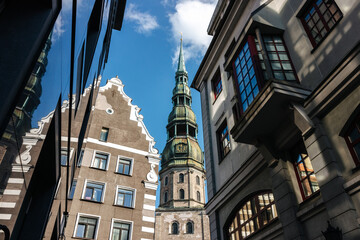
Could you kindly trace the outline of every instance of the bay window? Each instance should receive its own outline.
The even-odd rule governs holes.
[[[259,38],[250,35],[239,50],[233,63],[234,75],[239,97],[241,112],[244,113],[248,108],[260,91],[265,82],[266,81],[273,78],[277,80],[296,81],[297,79],[294,69],[282,37],[275,35],[259,35]],[[268,65],[270,69],[266,69]]]

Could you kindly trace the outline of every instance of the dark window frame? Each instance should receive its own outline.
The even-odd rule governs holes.
[[[179,192],[179,198],[180,200],[184,200],[185,198],[185,193],[184,189],[180,189]]]
[[[119,156],[116,168],[116,173],[123,175],[130,176],[132,175],[132,170],[133,160],[131,158],[127,158],[125,157]],[[122,166],[122,171],[120,171],[120,167]],[[128,170],[126,170],[127,168],[125,167],[128,167]],[[129,163],[124,163],[124,162],[128,162]]]
[[[122,188],[121,186],[118,186],[116,191],[116,195],[115,204],[117,206],[128,208],[134,208],[135,200],[135,190],[133,189]],[[130,206],[126,205],[125,204],[126,196],[131,196],[130,202]],[[123,194],[122,203],[119,203],[119,196],[120,192],[122,196]],[[131,192],[131,194],[128,193]]]
[[[298,16],[299,17],[311,43],[314,49],[316,49],[330,33],[341,20],[344,17],[340,9],[334,0],[327,0],[328,3],[331,4],[331,7],[326,6],[325,0],[313,0],[306,3],[303,7]],[[311,31],[311,30],[316,28],[321,38],[317,42]],[[324,17],[327,10],[331,15],[328,22]],[[326,9],[323,13],[319,6],[322,4],[324,4]],[[329,26],[330,19],[333,19],[334,21],[332,26]],[[333,14],[330,9],[332,7],[337,8]],[[318,23],[321,22],[322,27],[319,31],[318,27]],[[312,21],[313,25],[312,27],[308,24],[308,20]],[[339,14],[336,20],[335,18],[335,14]],[[323,29],[327,32],[321,33]],[[319,5],[316,3],[321,2]],[[317,20],[315,15],[317,15]],[[308,15],[310,17],[307,19]]]
[[[200,177],[198,176],[196,176],[196,184],[199,185],[200,185]]]
[[[119,239],[123,239],[122,237],[123,231],[128,231],[126,240],[129,240],[130,239],[132,224],[127,222],[117,221],[119,220],[114,220],[112,225],[112,229],[111,234],[112,238],[110,239],[113,239],[114,235],[114,229],[118,229],[120,230],[119,233]],[[127,229],[122,227],[123,226],[119,227],[115,226],[116,223],[124,225],[128,225],[128,228]]]
[[[168,202],[168,193],[169,192],[165,191],[164,196],[164,203]]]
[[[197,193],[197,201],[199,201],[200,203],[201,199],[201,194],[198,190]]]
[[[267,75],[267,70],[265,69],[265,65],[262,53],[259,49],[258,39],[252,35],[248,35],[243,41],[239,48],[236,51],[235,58],[231,62],[233,77],[237,95],[238,105],[240,110],[239,115],[243,115],[250,106],[254,100],[259,94],[268,80],[272,77]],[[299,82],[295,68],[285,42],[281,34],[262,34],[261,37],[263,42],[266,37],[277,38],[281,40],[281,44],[284,50],[275,49],[275,51],[267,51],[265,44],[263,50],[269,60],[270,67],[269,71],[273,73],[280,70],[280,69],[272,69],[274,68],[269,58],[269,52],[276,52],[279,59],[277,61],[281,65],[281,71],[283,71],[285,77],[285,72],[290,72],[290,70],[285,70],[282,62],[286,62],[290,65],[292,74],[296,77],[290,80],[285,79],[278,79],[281,81],[294,81]],[[279,52],[286,54],[287,60],[280,60],[280,56]]]
[[[179,175],[179,183],[184,183],[184,175],[185,174],[181,173]]]
[[[213,95],[214,95],[214,103],[217,100],[223,89],[222,82],[222,81],[219,70],[218,70],[211,82]]]
[[[224,232],[228,239],[234,239],[230,237],[233,234],[237,235],[239,240],[245,239],[251,236],[273,222],[278,218],[278,215],[273,194],[271,191],[262,191],[251,195],[240,202],[238,206],[234,208],[232,213],[228,219],[225,225]],[[250,232],[250,234],[245,236],[241,235],[241,229],[244,228],[246,232]],[[266,200],[264,196],[268,196],[269,201],[266,205]],[[260,201],[262,198],[263,206],[260,205]],[[251,222],[253,222],[253,227],[251,226]],[[250,213],[252,215],[249,217]],[[257,223],[257,226],[254,225]],[[255,214],[252,213],[255,212]]]
[[[106,142],[107,142],[109,134],[109,128],[103,127],[102,128],[100,134],[99,141]]]
[[[186,234],[194,234],[194,223],[192,221],[188,221],[186,224]]]
[[[86,181],[84,188],[83,197],[82,195],[82,200],[90,201],[95,202],[99,202],[99,203],[103,202],[104,193],[105,189],[105,183],[89,181]],[[96,189],[100,189],[93,186],[89,186],[89,184],[91,184],[101,186],[101,193],[100,198],[98,201],[95,197]],[[88,190],[88,188],[90,192],[91,190],[91,196],[89,196],[90,198],[87,197]]]
[[[219,162],[220,162],[228,155],[231,150],[230,134],[229,129],[227,125],[226,119],[225,119],[218,129],[216,134],[217,138],[218,145],[219,151],[218,150],[219,156]],[[224,140],[227,139],[227,144],[224,145]],[[224,132],[225,131],[225,134],[223,134]],[[226,131],[224,130],[226,129]]]
[[[76,227],[75,236],[73,237],[77,238],[90,239],[95,239],[97,234],[99,219],[98,217],[94,217],[85,215],[80,215],[78,218],[77,224]],[[94,226],[94,230],[92,238],[85,238],[86,234],[86,233],[89,228],[89,226]],[[85,226],[84,233],[85,235],[83,236],[78,236],[78,232],[79,226],[80,224]],[[96,220],[95,226],[94,224],[84,223],[86,222],[81,222],[81,218],[86,219],[92,219]]]
[[[176,221],[172,223],[171,228],[171,234],[176,235],[180,234],[179,233],[179,223]]]
[[[297,147],[293,152],[293,164],[296,177],[300,191],[303,201],[311,197],[320,190],[319,186],[311,183],[315,182],[310,180],[312,179],[315,180],[317,184],[317,180],[314,171],[312,167],[311,160],[303,146],[303,144],[299,144],[297,145],[302,147]],[[311,191],[311,194],[307,195],[304,188],[304,184],[308,184],[309,188],[307,192]],[[318,189],[316,190],[313,189],[317,187]],[[309,164],[305,163],[308,162]],[[303,170],[301,169],[304,168]]]
[[[360,137],[356,138],[355,140],[351,140],[350,136],[353,131],[356,130],[358,131],[358,134],[360,134],[360,113],[351,124],[344,136],[345,141],[349,150],[354,162],[357,167],[360,166],[360,154],[358,155],[353,147],[360,144]]]

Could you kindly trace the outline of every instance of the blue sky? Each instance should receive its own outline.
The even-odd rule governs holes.
[[[211,39],[206,30],[216,4],[216,0],[127,0],[124,19],[121,31],[113,31],[109,57],[102,79],[102,86],[109,79],[118,75],[125,86],[124,90],[127,95],[133,99],[132,103],[138,106],[142,109],[140,113],[144,116],[144,122],[150,133],[154,137],[156,142],[155,146],[161,153],[166,143],[166,131],[167,119],[172,107],[171,101],[172,91],[175,85],[175,77],[181,32],[183,33],[184,55],[190,83],[191,83]],[[197,117],[197,122],[199,126],[199,143],[203,150],[203,139],[200,100],[199,93],[193,88],[191,92],[193,100],[192,107]]]

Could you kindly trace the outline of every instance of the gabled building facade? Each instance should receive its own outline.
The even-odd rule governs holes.
[[[218,1],[207,32],[214,37],[191,85],[201,93],[205,154],[207,170],[207,187],[209,200],[205,208],[210,219],[211,239],[360,239],[359,213],[359,142],[360,86],[359,69],[360,49],[358,32],[360,4],[356,1],[321,0],[257,1]]]
[[[175,86],[172,99],[173,108],[168,118],[167,133],[167,143],[162,153],[160,177],[160,202],[159,206],[156,210],[156,222],[155,239],[210,239],[209,230],[209,220],[204,210],[205,200],[205,174],[203,154],[197,140],[198,126],[196,122],[196,117],[191,107],[192,99],[190,89],[188,85],[188,75],[186,71],[181,39],[179,59],[178,66],[175,78]]]
[[[70,199],[68,220],[64,236],[68,238],[105,239],[154,239],[154,232],[156,191],[158,184],[158,168],[160,160],[158,150],[154,148],[155,142],[144,125],[143,116],[139,114],[140,108],[131,103],[132,99],[125,94],[123,83],[117,77],[108,80],[106,85],[99,88],[97,96],[91,109],[89,123],[78,160],[73,155],[70,164],[76,164],[68,198]],[[74,136],[71,141],[70,154],[73,154],[78,139]],[[62,168],[66,168],[66,162],[63,162]],[[65,141],[62,146],[66,147]]]

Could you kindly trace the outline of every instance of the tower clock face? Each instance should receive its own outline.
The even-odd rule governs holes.
[[[187,153],[187,148],[188,148],[187,144],[181,143],[177,144],[175,146],[175,153],[181,153],[179,154],[183,153]]]

